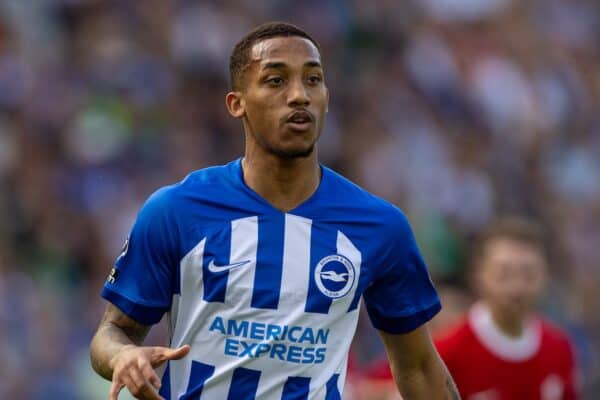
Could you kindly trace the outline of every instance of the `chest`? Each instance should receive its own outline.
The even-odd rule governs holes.
[[[529,360],[522,362],[507,362],[490,354],[478,346],[471,346],[465,353],[458,372],[455,377],[463,395],[466,399],[479,400],[502,400],[521,399],[544,400],[562,400],[566,390],[568,377],[564,376],[560,361],[543,349],[538,355]]]
[[[206,302],[223,304],[238,308],[278,310],[283,313],[300,311],[320,314],[343,313],[355,310],[368,277],[365,267],[366,248],[361,249],[351,232],[337,225],[323,223],[292,214],[281,214],[268,216],[251,216],[232,220],[201,232],[201,246],[196,246],[194,258],[185,262],[193,262],[198,273],[200,295]]]

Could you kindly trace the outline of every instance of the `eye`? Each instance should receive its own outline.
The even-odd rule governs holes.
[[[279,77],[270,77],[272,78],[268,78],[265,82],[271,86],[275,86],[273,87],[280,86],[284,82],[283,78]]]
[[[319,75],[310,75],[308,78],[309,83],[314,84],[319,84],[321,81],[322,83],[322,77]]]

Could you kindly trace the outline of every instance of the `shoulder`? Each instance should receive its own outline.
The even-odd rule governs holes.
[[[544,318],[539,318],[542,334],[542,338],[540,352],[547,365],[552,365],[559,366],[560,369],[568,373],[570,377],[574,377],[573,373],[577,368],[575,348],[568,334],[564,330],[554,323]]]
[[[155,217],[168,215],[174,213],[175,211],[179,214],[184,211],[192,199],[207,192],[214,191],[218,191],[219,186],[224,186],[228,181],[230,176],[229,169],[229,164],[226,165],[214,166],[194,171],[189,174],[179,182],[161,187],[152,193],[148,198],[142,207],[141,214],[150,217]]]
[[[323,166],[324,172],[328,174],[329,180],[328,194],[335,199],[337,207],[352,210],[358,215],[377,223],[378,222],[383,223],[386,228],[399,233],[405,233],[410,232],[410,224],[404,212],[398,207],[392,204],[386,200],[370,192],[338,173],[329,168]]]
[[[560,327],[553,322],[547,319],[542,317],[538,317],[540,324],[544,341],[552,345],[552,347],[561,348],[567,352],[571,352],[571,341],[567,333]]]
[[[185,188],[209,185],[222,185],[230,180],[236,166],[239,162],[239,159],[223,165],[216,165],[197,170],[190,173],[180,182],[180,185]]]

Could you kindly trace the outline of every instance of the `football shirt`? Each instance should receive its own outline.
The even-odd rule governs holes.
[[[283,212],[275,208],[246,185],[239,159],[226,165],[213,167],[191,173],[180,183],[160,189],[150,197],[140,211],[124,249],[102,291],[103,296],[136,321],[148,325],[156,323],[168,313],[171,347],[191,344],[191,352],[183,360],[169,361],[162,379],[161,395],[168,399],[340,399],[345,379],[348,350],[356,328],[359,304],[363,299],[373,326],[388,333],[406,333],[423,324],[439,311],[440,303],[406,218],[399,209],[369,193],[324,166],[319,186],[312,196],[293,210]]]

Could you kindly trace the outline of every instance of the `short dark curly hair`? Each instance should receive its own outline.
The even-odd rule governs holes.
[[[245,35],[235,46],[230,57],[230,61],[229,65],[231,86],[233,90],[240,90],[243,86],[243,75],[250,63],[250,51],[254,44],[263,40],[275,37],[288,37],[297,36],[307,39],[313,43],[320,52],[320,47],[317,41],[306,32],[300,28],[292,24],[284,22],[274,21],[261,24]]]

